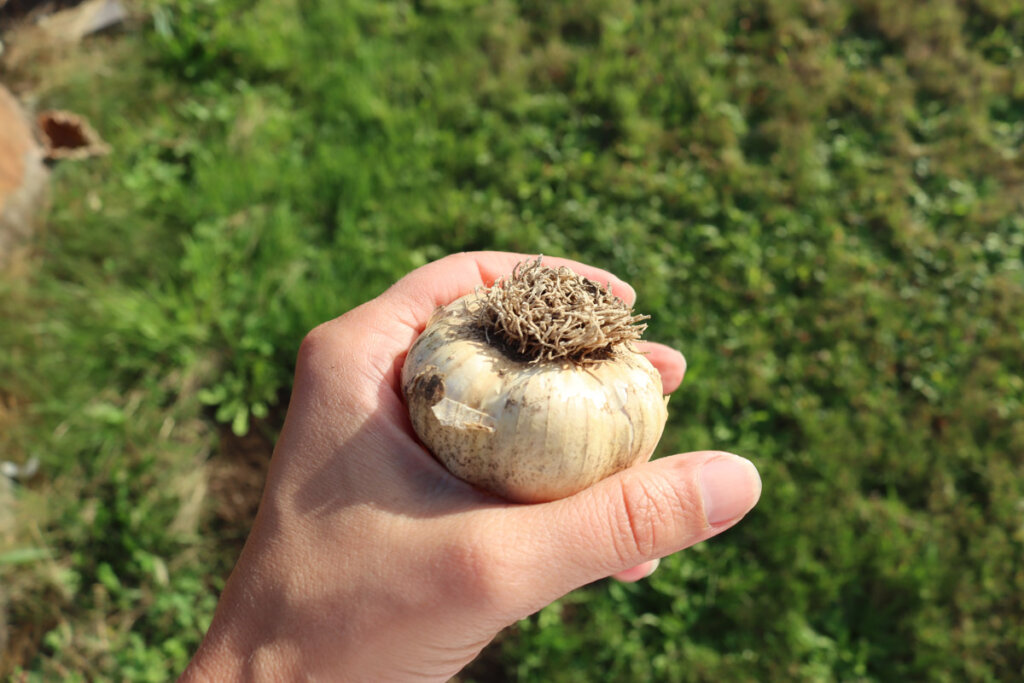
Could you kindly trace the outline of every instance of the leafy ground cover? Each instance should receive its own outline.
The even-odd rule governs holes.
[[[652,579],[633,586],[602,582],[572,594],[505,633],[465,675],[466,680],[936,680],[1007,680],[1024,670],[1024,31],[1024,4],[1006,1],[791,0],[703,3],[590,0],[579,2],[157,0],[143,4],[135,28],[14,75],[40,102],[85,113],[114,148],[107,159],[55,168],[55,203],[34,255],[0,274],[0,452],[5,460],[41,459],[40,475],[11,489],[0,515],[0,563],[8,636],[1,673],[49,679],[164,680],[182,668],[201,635],[244,535],[287,396],[297,346],[306,330],[373,296],[411,268],[452,251],[485,247],[571,256],[612,270],[635,284],[654,338],[681,347],[690,362],[689,378],[674,400],[660,454],[714,447],[749,455],[763,472],[763,501],[741,526],[700,547],[667,559]]]

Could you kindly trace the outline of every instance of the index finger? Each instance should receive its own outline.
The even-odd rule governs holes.
[[[416,269],[401,279],[376,298],[340,317],[319,326],[330,341],[320,342],[321,352],[335,356],[357,354],[359,363],[342,364],[348,367],[360,367],[378,372],[387,384],[395,387],[404,355],[424,329],[434,311],[481,286],[490,286],[500,278],[510,274],[517,263],[537,257],[526,254],[502,252],[464,252],[451,255]],[[584,277],[609,287],[613,293],[629,305],[635,301],[635,292],[628,284],[607,271],[567,259],[544,256],[542,263],[554,267],[564,266]],[[304,343],[309,350],[318,344]]]
[[[410,314],[411,318],[403,317],[403,321],[419,333],[426,325],[432,313],[440,306],[444,306],[481,286],[489,287],[499,278],[509,275],[516,264],[536,257],[526,254],[486,251],[454,254],[421,267],[404,277],[379,297],[378,301],[399,307]],[[630,306],[635,302],[636,295],[631,286],[607,271],[568,259],[553,257],[542,257],[543,264],[555,268],[563,266],[586,278],[611,288],[612,292]]]

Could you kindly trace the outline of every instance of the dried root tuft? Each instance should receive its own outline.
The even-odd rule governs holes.
[[[650,316],[634,315],[630,307],[604,287],[580,276],[565,267],[555,269],[542,265],[540,257],[517,264],[510,277],[501,279],[484,293],[477,310],[478,322],[489,340],[500,342],[509,352],[532,362],[566,360],[579,364],[598,362],[614,355],[616,348],[638,340],[647,326],[639,323]]]

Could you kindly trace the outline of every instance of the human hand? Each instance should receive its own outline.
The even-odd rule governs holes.
[[[447,680],[473,659],[500,630],[580,586],[611,575],[635,581],[652,571],[657,559],[714,536],[738,522],[756,504],[762,484],[752,463],[737,456],[712,451],[667,457],[630,468],[568,498],[535,505],[514,505],[479,491],[449,474],[416,440],[398,387],[403,358],[435,309],[510,272],[525,255],[498,253],[455,254],[412,272],[379,297],[310,332],[300,349],[292,398],[251,534],[223,593],[212,626],[181,680],[286,680],[300,678],[355,681]],[[678,387],[686,368],[682,355],[666,346],[644,343],[642,349],[661,374],[666,394]],[[605,271],[562,259],[544,259],[548,265],[565,265],[596,282],[611,283],[613,292],[630,304],[636,296],[630,287]]]

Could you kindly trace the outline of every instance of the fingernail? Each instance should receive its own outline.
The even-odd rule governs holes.
[[[651,564],[647,571],[642,578],[648,578],[653,574],[660,564],[660,559],[654,559]]]
[[[614,284],[610,282],[607,284],[610,290],[616,290],[616,295],[628,305],[633,305],[636,301],[637,296],[634,288],[628,283],[615,277],[616,281]]]
[[[761,480],[753,463],[746,459],[736,456],[728,455],[715,458],[703,466],[701,472],[703,501],[706,518],[709,525],[718,525],[732,520],[746,513],[756,504],[761,492]]]

